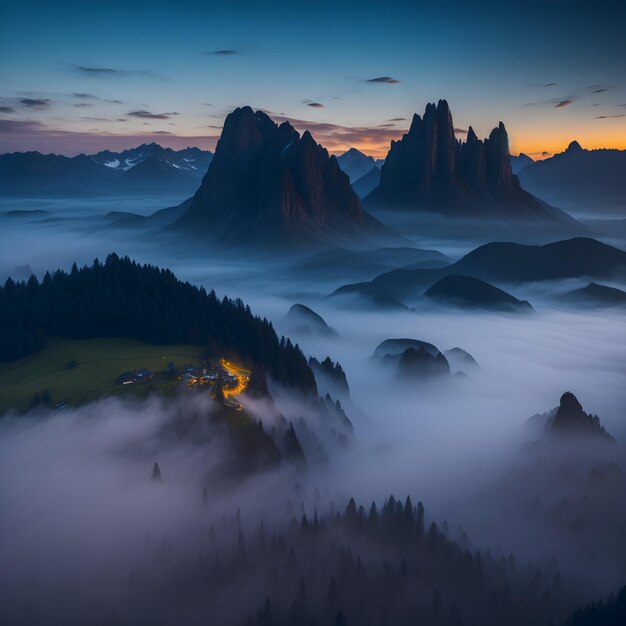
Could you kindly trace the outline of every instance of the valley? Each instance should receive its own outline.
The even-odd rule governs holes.
[[[626,11],[620,3],[422,3],[201,3],[29,2],[0,3],[0,622],[7,626],[619,626],[626,624],[626,156],[624,63]]]

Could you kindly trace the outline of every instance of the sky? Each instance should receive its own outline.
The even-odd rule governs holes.
[[[151,140],[177,149],[192,145],[214,150],[226,114],[237,106],[248,105],[268,112],[277,121],[288,119],[301,131],[309,128],[316,140],[337,155],[352,146],[376,157],[385,157],[391,141],[405,132],[414,113],[422,113],[426,104],[444,98],[449,102],[460,140],[470,124],[483,137],[501,120],[507,125],[512,153],[524,152],[537,159],[562,150],[575,138],[584,148],[626,148],[626,2],[616,1],[433,2],[368,1],[230,2],[79,0],[0,0],[0,152],[35,150],[71,155],[128,148]]]

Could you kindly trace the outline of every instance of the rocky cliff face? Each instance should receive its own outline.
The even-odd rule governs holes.
[[[428,103],[423,118],[415,114],[409,130],[400,141],[393,141],[381,173],[380,185],[365,199],[365,206],[380,208],[403,208],[432,210],[448,214],[473,216],[480,215],[496,217],[502,215],[525,217],[541,216],[552,217],[543,204],[522,189],[516,176],[512,174],[507,133],[502,123],[492,130],[487,140],[479,140],[471,126],[468,131],[466,143],[456,140],[451,113],[447,102],[441,99],[437,105]]]
[[[302,136],[287,122],[278,126],[264,113],[244,106],[228,115],[210,167],[180,224],[199,233],[212,232],[222,239],[255,240],[295,234],[301,238],[333,236],[349,237],[374,232],[384,232],[384,228],[363,210],[346,174],[342,172],[336,160],[306,132]]]

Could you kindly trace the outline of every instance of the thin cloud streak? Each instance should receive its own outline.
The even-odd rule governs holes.
[[[401,81],[388,76],[382,76],[373,78],[366,80],[367,83],[388,84],[399,84]]]
[[[76,71],[93,78],[126,78],[130,77],[137,78],[146,78],[156,80],[165,80],[162,75],[148,69],[125,69],[106,67],[100,67],[79,65],[74,67]]]
[[[166,120],[170,119],[174,115],[178,115],[178,112],[152,113],[146,110],[135,110],[127,113],[128,116],[144,119],[162,120]]]
[[[49,107],[52,103],[51,99],[47,98],[21,98],[19,101],[20,104],[27,108],[36,109],[44,109]]]

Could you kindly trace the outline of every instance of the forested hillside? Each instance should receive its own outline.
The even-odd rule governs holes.
[[[100,337],[127,337],[157,344],[189,343],[206,347],[207,355],[233,357],[267,372],[278,382],[307,393],[316,391],[315,379],[301,350],[287,339],[279,339],[270,321],[255,316],[241,300],[218,299],[214,292],[179,281],[171,271],[135,262],[112,253],[103,264],[97,260],[90,266],[79,268],[74,264],[69,274],[61,270],[46,274],[40,283],[34,275],[26,282],[16,282],[9,278],[0,290],[0,360],[9,361],[31,354],[41,349],[47,336],[80,339]]]

